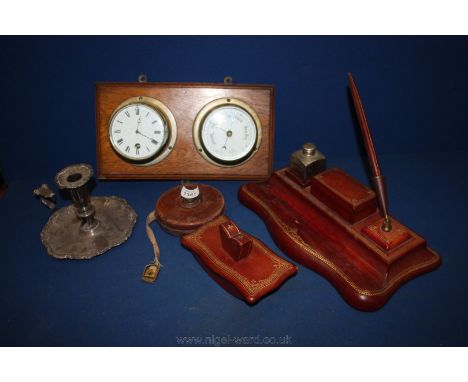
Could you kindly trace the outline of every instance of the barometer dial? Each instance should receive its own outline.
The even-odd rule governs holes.
[[[117,107],[110,120],[109,127],[109,139],[111,144],[114,149],[123,159],[136,164],[150,164],[158,162],[166,156],[173,147],[175,142],[176,128],[175,121],[170,111],[160,102],[154,99],[147,97],[135,97],[126,101]]]
[[[237,165],[246,161],[254,154],[258,147],[261,139],[261,133],[260,122],[256,113],[250,106],[237,99],[226,98],[211,102],[201,110],[195,121],[194,128],[194,140],[198,150],[202,156],[209,161],[222,166],[230,166]]]

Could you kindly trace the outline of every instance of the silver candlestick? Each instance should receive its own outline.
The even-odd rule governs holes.
[[[61,259],[88,259],[103,253],[112,248],[121,244],[128,239],[131,234],[137,218],[136,211],[123,199],[115,196],[105,197],[90,197],[87,184],[93,175],[92,167],[86,164],[77,164],[66,167],[56,175],[55,181],[59,189],[67,190],[71,196],[73,204],[54,212],[41,232],[41,239],[50,256]],[[55,210],[55,193],[44,183],[40,188],[34,190],[34,194],[40,197],[42,202],[51,209]]]

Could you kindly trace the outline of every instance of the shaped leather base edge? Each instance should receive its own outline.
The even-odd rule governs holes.
[[[318,251],[306,243],[299,232],[286,223],[283,216],[272,208],[272,204],[282,203],[286,197],[283,190],[276,189],[280,180],[277,171],[268,182],[244,184],[239,191],[239,198],[241,202],[260,216],[264,221],[276,244],[286,255],[299,263],[317,272],[331,282],[348,304],[362,311],[374,311],[379,309],[386,303],[396,290],[406,282],[420,275],[431,271],[441,265],[441,259],[434,251],[424,245],[417,248],[406,264],[404,256],[398,271],[390,276],[384,270],[379,276],[384,281],[380,287],[369,288],[364,286],[358,276],[350,277],[348,270],[343,264],[337,265],[326,251]],[[263,197],[260,190],[263,186],[271,192],[271,198]],[[317,236],[317,240],[324,239]],[[288,209],[287,203],[283,206]],[[308,209],[307,214],[312,212]]]
[[[222,248],[221,241],[216,234],[220,224],[229,220],[226,216],[222,215],[192,233],[182,236],[181,241],[182,245],[191,251],[204,269],[220,286],[236,297],[244,300],[250,304],[254,304],[277,289],[289,278],[298,272],[296,266],[278,256],[261,241],[245,232],[253,241],[252,252],[246,257],[236,261]]]

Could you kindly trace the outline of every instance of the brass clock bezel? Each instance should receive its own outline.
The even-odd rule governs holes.
[[[128,163],[138,166],[149,166],[160,162],[166,158],[173,150],[177,139],[177,126],[175,118],[169,108],[162,102],[154,98],[145,96],[130,97],[124,101],[115,108],[110,117],[108,123],[108,139],[114,151],[117,155]],[[154,155],[147,159],[141,160],[137,160],[120,152],[115,145],[111,137],[112,122],[119,111],[123,108],[135,104],[143,104],[153,109],[160,114],[165,124],[168,136],[164,144]]]
[[[207,161],[215,165],[222,167],[235,167],[244,164],[252,158],[259,149],[262,139],[262,125],[259,117],[253,107],[237,98],[223,97],[210,102],[203,107],[198,113],[194,121],[193,130],[193,141],[198,153]],[[256,142],[248,154],[241,158],[234,161],[227,161],[216,158],[206,150],[201,135],[201,130],[204,122],[208,115],[216,109],[223,106],[236,106],[248,113],[255,123],[256,131]]]

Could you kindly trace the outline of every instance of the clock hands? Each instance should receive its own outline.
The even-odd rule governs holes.
[[[139,131],[139,127],[141,122],[141,116],[140,116],[137,121],[137,125],[136,134],[138,134],[143,136],[151,141],[152,143],[157,144],[159,143],[154,139],[144,134]]]
[[[136,133],[141,135],[148,139],[153,143],[157,144],[158,142],[154,139],[142,133],[137,130]]]
[[[139,127],[141,122],[141,115],[137,120],[137,125],[136,132],[138,135],[139,131]]]

